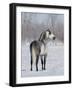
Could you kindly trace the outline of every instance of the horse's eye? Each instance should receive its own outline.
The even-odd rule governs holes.
[[[51,34],[51,32],[49,30],[49,34]]]

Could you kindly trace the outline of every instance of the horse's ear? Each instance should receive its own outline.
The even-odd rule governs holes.
[[[49,29],[49,34],[51,34],[51,31]]]

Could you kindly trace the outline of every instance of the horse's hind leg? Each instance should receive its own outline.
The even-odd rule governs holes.
[[[38,71],[38,67],[39,55],[37,55],[36,58],[36,71]]]
[[[32,70],[32,65],[33,63],[32,58],[32,54],[31,57],[31,72]]]
[[[44,70],[46,70],[46,59],[47,55],[44,55]]]
[[[41,56],[41,59],[42,69],[43,71],[43,56]]]

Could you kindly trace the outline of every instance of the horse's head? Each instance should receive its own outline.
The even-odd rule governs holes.
[[[55,40],[56,38],[54,34],[49,30],[47,30],[45,31],[46,37],[46,39],[50,39]]]
[[[39,40],[41,41],[45,41],[49,39],[54,40],[57,38],[55,36],[49,29],[43,32],[42,33],[40,36]]]

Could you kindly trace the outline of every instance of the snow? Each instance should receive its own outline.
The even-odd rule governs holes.
[[[30,42],[32,41],[25,41],[24,43],[23,41],[21,47],[22,45],[21,54],[22,52],[21,56],[22,54],[21,59],[21,77],[26,77],[41,76],[55,76],[64,75],[64,46],[62,42],[58,41],[53,42],[51,41],[47,44],[48,50],[48,55],[46,61],[46,70],[43,70],[42,72],[42,67],[40,59],[39,60],[39,64],[38,65],[39,71],[36,71],[35,64],[33,64],[33,71],[30,71],[30,58],[31,60],[30,55],[30,47],[29,49],[30,45]]]

